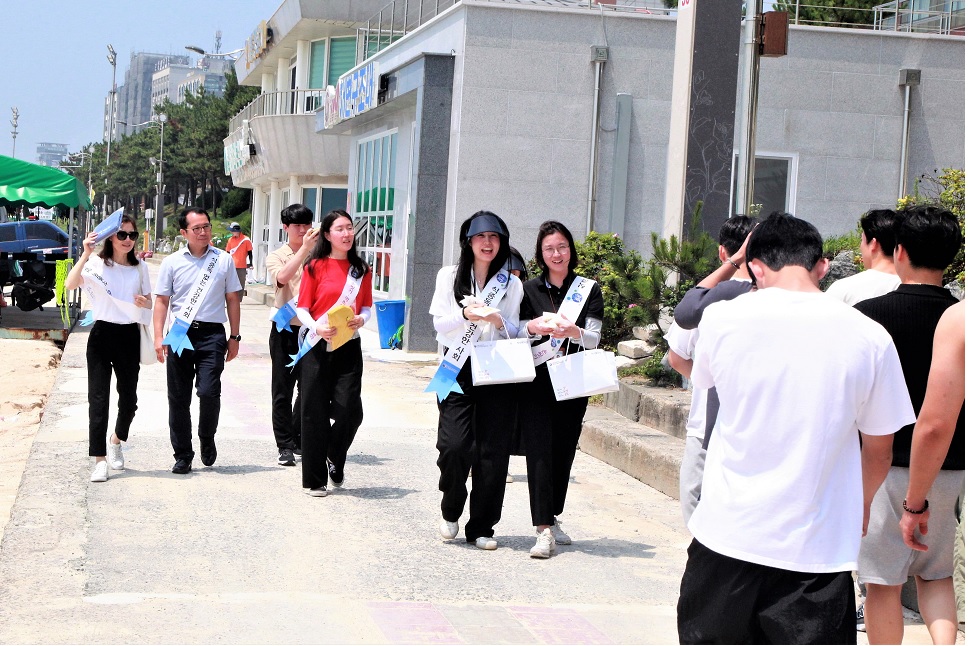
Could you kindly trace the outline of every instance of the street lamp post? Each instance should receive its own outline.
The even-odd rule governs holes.
[[[149,160],[152,166],[158,165],[157,182],[156,210],[155,217],[155,233],[154,243],[156,248],[163,233],[163,219],[164,197],[163,193],[164,185],[164,134],[165,124],[168,118],[166,114],[160,113],[154,116],[148,121],[136,124],[129,124],[123,121],[118,121],[128,127],[134,128],[157,126],[160,128],[160,149],[159,158],[150,157]]]
[[[16,138],[18,133],[17,131],[19,115],[19,111],[17,107],[12,107],[11,110],[12,114],[12,118],[10,122],[13,129],[11,132],[12,136],[12,152],[11,157],[15,158]]]
[[[111,44],[107,45],[108,53],[107,58],[112,67],[112,87],[110,95],[109,118],[109,128],[106,152],[106,167],[110,165],[111,153],[111,147],[115,125],[116,83],[116,69],[117,55]],[[102,217],[106,216],[107,210],[107,192],[106,187],[103,198]]]
[[[163,113],[159,113],[157,122],[160,124],[160,152],[158,160],[158,170],[157,179],[158,183],[157,196],[157,206],[155,216],[155,223],[154,250],[157,250],[158,242],[163,234],[164,184],[164,130],[167,119],[167,115]]]

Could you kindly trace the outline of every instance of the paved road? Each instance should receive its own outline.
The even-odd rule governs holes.
[[[432,395],[421,393],[434,368],[426,363],[399,361],[401,353],[377,349],[376,335],[365,329],[364,422],[348,460],[345,489],[321,500],[301,494],[299,468],[278,467],[269,421],[268,309],[245,298],[240,357],[226,368],[217,465],[182,476],[172,475],[163,366],[142,369],[137,418],[125,451],[127,469],[96,485],[88,481],[91,465],[86,455],[86,332],[72,333],[0,547],[0,643],[144,643],[668,643],[676,641],[674,604],[689,537],[681,523],[677,503],[617,470],[579,453],[564,524],[576,541],[547,562],[527,557],[533,542],[523,458],[513,458],[497,552],[483,552],[462,542],[441,542],[436,533],[439,514],[435,442],[436,409]]]

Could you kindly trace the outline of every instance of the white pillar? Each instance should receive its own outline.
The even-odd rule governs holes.
[[[270,185],[268,222],[269,224],[269,232],[268,249],[270,252],[280,247],[282,243],[279,242],[279,234],[281,230],[281,211],[283,207],[281,191],[278,181],[272,181]]]
[[[677,18],[672,95],[670,133],[667,158],[667,176],[664,215],[664,225],[662,235],[667,238],[673,235],[681,237],[683,229],[683,219],[689,127],[690,95],[692,87],[692,65],[694,48],[696,17],[695,2],[680,5]]]
[[[265,217],[267,196],[259,186],[253,187],[252,200],[251,238],[254,246],[254,264],[256,277],[267,282],[268,277],[265,271],[265,262],[268,251],[268,246],[264,240]]]
[[[310,41],[304,40],[298,40],[296,44],[296,88],[301,89],[308,88],[310,59],[311,55],[311,45]]]
[[[289,202],[286,206],[294,204],[301,203],[301,187],[298,181],[298,177],[295,175],[290,175],[289,188]]]
[[[262,73],[261,92],[263,93],[267,93],[275,91],[275,78],[273,74],[269,73]]]
[[[277,60],[276,86],[276,90],[280,93],[276,95],[277,101],[275,114],[283,114],[287,113],[288,107],[288,96],[282,93],[290,90],[289,69],[289,56],[282,56]]]

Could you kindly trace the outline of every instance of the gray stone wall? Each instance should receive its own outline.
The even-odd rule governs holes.
[[[964,38],[958,38],[810,27],[791,27],[789,56],[762,60],[757,139],[757,150],[798,155],[795,214],[816,224],[824,235],[842,233],[854,228],[861,214],[872,207],[894,207],[900,175],[900,155],[904,102],[904,90],[897,85],[900,68],[913,68],[922,70],[921,84],[913,90],[909,152],[909,192],[917,176],[944,166],[965,167]]]
[[[512,229],[512,242],[528,257],[532,256],[537,226],[546,219],[560,219],[581,239],[585,231],[591,124],[593,108],[594,67],[590,60],[590,46],[604,44],[601,15],[590,12],[534,11],[496,7],[468,6],[463,67],[459,144],[451,153],[457,155],[455,218],[458,222],[484,207],[505,217]],[[602,229],[606,223],[613,137],[616,92],[633,94],[629,189],[625,240],[639,248],[648,248],[649,231],[660,230],[665,158],[668,131],[674,34],[674,20],[606,14],[607,39],[610,51],[603,75],[597,211]]]

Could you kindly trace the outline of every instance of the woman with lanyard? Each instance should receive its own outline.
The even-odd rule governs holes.
[[[547,221],[539,227],[535,255],[542,274],[524,284],[524,296],[521,307],[521,321],[527,321],[520,333],[536,340],[532,348],[536,366],[536,378],[531,384],[523,384],[520,393],[520,421],[524,439],[532,520],[537,530],[536,545],[529,551],[532,558],[549,558],[558,544],[571,544],[571,538],[561,530],[558,517],[563,511],[570,475],[588,401],[587,396],[557,402],[545,362],[553,357],[596,348],[600,342],[604,307],[601,289],[595,281],[577,276],[574,271],[578,261],[573,236],[561,222]]]
[[[91,258],[99,236],[93,232],[86,237],[81,257],[66,278],[65,286],[69,291],[83,286],[90,299],[94,323],[89,336],[86,354],[88,374],[89,424],[89,455],[95,457],[95,466],[90,479],[94,483],[108,480],[108,463],[105,456],[110,456],[110,468],[121,471],[125,466],[120,442],[127,441],[130,427],[137,409],[137,387],[140,369],[140,333],[138,325],[150,323],[151,317],[150,283],[146,266],[138,261],[134,252],[138,235],[134,218],[124,215],[120,221],[120,230],[105,239],[102,252]],[[108,445],[106,436],[109,414],[109,392],[112,369],[115,375],[118,398],[118,412],[114,432]]]
[[[303,346],[311,347],[300,362],[302,450],[302,486],[308,495],[320,498],[327,495],[327,478],[336,489],[343,486],[346,456],[363,418],[361,387],[363,363],[359,330],[370,317],[372,304],[372,273],[357,253],[352,218],[343,210],[333,210],[323,220],[320,227],[322,234],[306,262],[299,291],[297,315],[306,331]],[[333,343],[338,331],[335,322],[331,324],[328,314],[336,306],[347,306],[353,310],[345,325],[354,332],[352,338],[336,348]]]
[[[435,291],[430,308],[438,341],[444,348],[443,360],[429,388],[437,391],[439,415],[437,448],[439,452],[437,463],[441,473],[438,487],[442,491],[440,534],[446,541],[456,538],[459,530],[458,522],[468,496],[466,481],[471,470],[470,516],[464,531],[466,541],[486,550],[497,549],[493,527],[500,520],[505,490],[512,428],[515,421],[513,387],[518,384],[473,386],[469,353],[474,342],[516,336],[522,289],[520,281],[508,272],[509,234],[506,224],[492,212],[479,211],[460,226],[460,254],[458,264],[442,268],[437,275]]]

